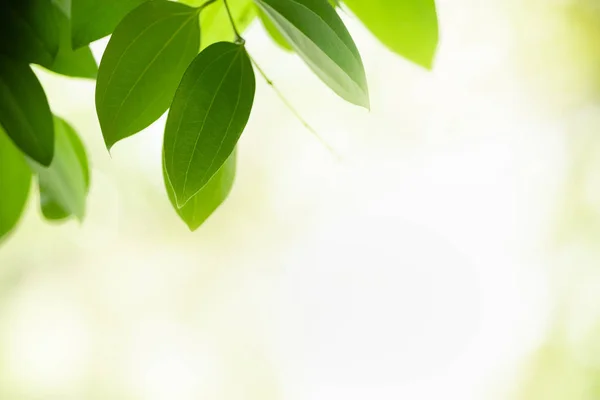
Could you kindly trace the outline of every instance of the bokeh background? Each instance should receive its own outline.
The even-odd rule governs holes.
[[[20,228],[0,246],[0,398],[10,400],[236,400],[407,399],[600,400],[600,160],[600,7],[595,0],[438,0],[441,41],[433,73],[421,69],[387,51],[348,13],[343,14],[363,56],[372,95],[371,113],[347,104],[328,91],[296,56],[279,50],[256,21],[245,34],[250,53],[302,115],[334,149],[335,155],[308,132],[259,77],[254,111],[239,147],[238,175],[231,196],[198,232],[190,233],[171,208],[162,184],[160,154],[164,119],[106,153],[95,114],[92,82],[61,77],[38,69],[54,112],[74,124],[86,143],[93,168],[87,215],[83,225],[73,221],[55,226],[42,221],[34,195]],[[107,42],[93,44],[98,59]]]

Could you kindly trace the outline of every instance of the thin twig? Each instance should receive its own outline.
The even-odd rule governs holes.
[[[331,145],[324,140],[321,136],[299,113],[287,99],[274,84],[273,82],[266,74],[263,70],[251,56],[250,58],[251,61],[269,86],[270,86],[279,98],[283,103],[292,113],[297,119],[319,142],[335,157],[337,161],[341,161],[341,156],[335,151]]]
[[[236,26],[231,12],[227,0],[223,0],[225,5],[226,10],[232,27],[236,37],[236,42],[243,44],[245,43],[245,40],[243,39],[238,31]]]

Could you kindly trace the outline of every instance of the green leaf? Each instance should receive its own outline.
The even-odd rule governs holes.
[[[438,43],[438,24],[435,1],[431,0],[343,0],[348,7],[379,40],[390,49],[398,54],[403,56],[410,60],[427,68],[431,68]]]
[[[55,221],[67,219],[72,215],[62,206],[59,199],[54,197],[52,190],[48,190],[48,185],[40,180],[39,185],[41,210],[44,217],[48,220]],[[71,147],[75,153],[78,163],[78,168],[82,171],[85,186],[86,194],[89,190],[90,180],[90,173],[88,160],[84,145],[74,129],[64,120],[59,120],[65,133]]]
[[[44,167],[33,161],[29,162],[32,168],[37,174],[40,191],[44,196],[41,201],[55,203],[64,213],[73,214],[80,220],[84,218],[87,189],[89,182],[89,170],[81,163],[81,155],[74,144],[72,128],[62,119],[55,116],[54,120],[56,137],[56,153],[54,159],[49,167]]]
[[[164,151],[167,174],[172,185],[179,209],[206,185],[232,153],[248,121],[255,93],[255,77],[249,57],[243,46],[227,42],[220,42],[210,46],[198,55],[185,73],[171,106],[166,125],[164,141]]]
[[[11,139],[25,154],[43,165],[50,165],[54,152],[54,133],[52,117],[45,93],[40,83],[28,64],[21,61],[16,61],[0,54],[0,124]]]
[[[265,14],[262,10],[258,9],[258,15],[260,19],[262,24],[266,31],[275,43],[285,50],[290,51],[294,51],[290,45],[287,41]]]
[[[53,4],[48,0],[2,0],[0,16],[0,53],[28,63],[51,64],[59,48],[59,34],[55,19]]]
[[[13,230],[20,218],[25,207],[30,188],[31,176],[31,171],[23,155],[14,145],[0,128],[0,240]]]
[[[71,46],[71,34],[70,21],[67,13],[57,5],[55,8],[55,13],[60,33],[60,46],[53,63],[44,66],[50,70],[66,76],[95,79],[96,77],[98,68],[96,62],[89,46],[82,47],[74,51]]]
[[[235,41],[235,35],[222,0],[216,0],[218,1],[209,5],[200,12],[200,24],[202,33],[201,50],[217,42],[224,41]],[[251,0],[228,0],[233,19],[238,30],[241,34],[245,30],[256,17],[256,9]],[[197,7],[206,3],[206,0],[180,0],[182,3]]]
[[[200,227],[225,200],[231,191],[235,177],[236,169],[236,151],[234,150],[229,157],[221,167],[202,189],[197,193],[182,207],[178,208],[174,192],[166,171],[163,156],[163,176],[169,200],[180,217],[187,225],[190,230],[194,231]]]
[[[343,98],[354,104],[369,108],[369,97],[366,77],[360,55],[349,33],[333,7],[325,0],[255,0],[256,4],[262,9],[294,49],[303,59],[321,80]]]
[[[200,31],[198,20],[198,10],[185,5],[163,0],[153,0],[143,4],[130,13],[118,26],[113,34],[104,54],[99,68],[96,90],[96,107],[106,145],[109,149],[118,141],[134,134],[147,127],[157,119],[168,109],[178,85],[187,67],[198,53]]]
[[[94,41],[102,38],[112,33],[121,20],[131,11],[138,6],[146,1],[144,0],[72,0],[71,13],[72,47],[75,49],[85,46]]]

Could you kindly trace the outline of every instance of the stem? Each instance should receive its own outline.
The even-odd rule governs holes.
[[[207,0],[207,1],[198,7],[198,12],[202,11],[205,8],[210,5],[214,3],[219,0]]]
[[[336,159],[338,162],[342,159],[336,152],[319,134],[298,112],[281,92],[274,84],[272,80],[268,78],[266,74],[253,58],[249,55],[251,61],[269,86],[270,86],[279,98],[283,103],[292,113],[297,119]]]
[[[245,41],[241,36],[238,31],[236,26],[231,12],[227,0],[223,0],[231,25],[235,34],[237,44],[238,43],[243,44],[246,42]]]

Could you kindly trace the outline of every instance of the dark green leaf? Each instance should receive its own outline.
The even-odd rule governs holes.
[[[205,49],[192,63],[184,75],[171,106],[165,129],[164,150],[166,169],[176,197],[178,208],[184,206],[188,200],[201,190],[229,157],[233,151],[248,121],[255,93],[255,78],[250,60],[243,46],[227,42],[219,42]]]
[[[187,225],[191,231],[197,230],[225,200],[229,194],[232,188],[235,176],[236,168],[236,151],[234,150],[228,159],[202,189],[191,198],[182,208],[178,208],[174,192],[167,175],[163,157],[163,176],[169,200],[180,217]]]
[[[385,45],[393,51],[427,68],[431,68],[438,41],[438,25],[435,0],[344,0],[344,2],[375,36]]]
[[[201,11],[200,18],[200,24],[202,33],[201,48],[203,49],[214,43],[221,41],[234,41],[235,37],[224,5],[223,0],[217,0],[217,2],[211,4]],[[250,24],[256,16],[256,9],[251,0],[228,0],[228,2],[234,21],[239,32],[242,33]],[[181,0],[181,2],[196,7],[204,4],[207,0]]]
[[[47,220],[63,220],[68,218],[72,215],[61,204],[59,200],[53,196],[52,191],[48,189],[44,182],[40,181],[39,184],[41,212]],[[65,121],[60,121],[71,147],[74,151],[79,164],[78,167],[82,170],[85,185],[86,193],[89,189],[90,181],[90,174],[88,160],[84,145],[74,129]]]
[[[28,63],[35,63],[48,65],[52,63],[59,47],[59,34],[54,13],[54,5],[48,0],[2,0],[0,12],[0,53],[4,54]]]
[[[118,26],[112,36],[101,61],[96,88],[96,106],[106,145],[109,149],[118,141],[134,134],[145,128],[161,116],[168,108],[179,83],[187,67],[198,53],[200,32],[198,22],[198,10],[184,5],[163,0],[154,0],[143,4],[130,13]]]
[[[270,20],[264,13],[262,10],[258,9],[258,15],[266,31],[275,43],[285,50],[289,51],[293,50],[291,46]]]
[[[52,160],[54,149],[54,132],[51,112],[43,88],[28,64],[21,61],[15,61],[0,54],[0,124],[11,139],[25,154],[43,165],[49,165]]]
[[[60,33],[60,46],[57,54],[52,64],[44,66],[53,71],[65,75],[75,77],[94,79],[96,78],[98,68],[95,59],[88,45],[74,51],[71,46],[71,36],[70,21],[63,9],[56,6],[55,9],[56,18]]]
[[[145,2],[145,0],[72,0],[71,10],[72,48],[77,49],[112,33],[121,20],[131,11],[136,7]]]
[[[8,234],[17,224],[25,207],[30,188],[31,176],[31,171],[23,155],[14,145],[0,128],[0,240]]]
[[[48,167],[44,167],[34,162],[30,162],[31,167],[38,175],[40,190],[44,195],[43,201],[57,204],[60,210],[69,215],[72,214],[82,221],[85,212],[86,194],[89,181],[89,172],[86,167],[87,163],[83,166],[79,152],[71,136],[74,133],[67,123],[60,118],[54,117],[56,140],[56,153],[52,164]]]
[[[256,4],[262,9],[294,49],[304,60],[315,73],[322,80],[340,96],[353,104],[369,108],[369,101],[368,88],[363,65],[358,51],[349,33],[333,7],[326,0],[255,0]]]

